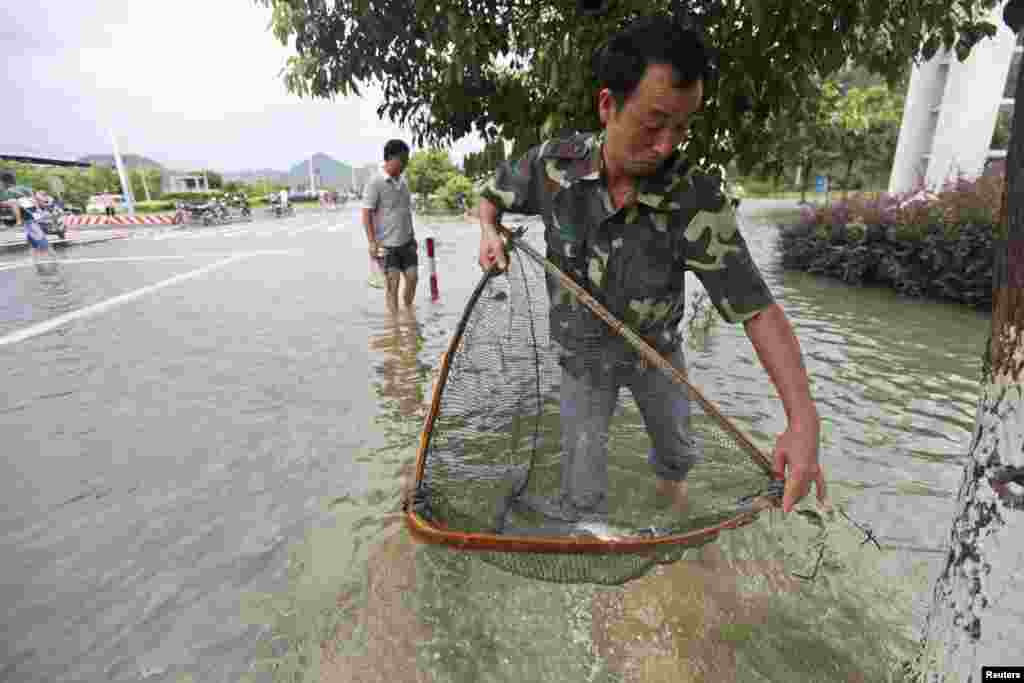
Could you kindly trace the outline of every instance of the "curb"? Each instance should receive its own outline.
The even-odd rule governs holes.
[[[112,217],[104,215],[83,215],[65,216],[64,223],[65,227],[107,225],[166,225],[175,223],[175,213],[168,214],[153,214],[134,216],[116,216]]]

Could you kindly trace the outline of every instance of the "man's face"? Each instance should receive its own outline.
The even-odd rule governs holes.
[[[392,177],[396,177],[400,175],[408,163],[409,156],[408,152],[394,156],[385,161],[385,172]]]
[[[605,153],[608,161],[622,167],[628,176],[635,177],[652,175],[687,136],[691,116],[701,107],[703,92],[702,82],[698,81],[686,88],[673,87],[673,67],[663,64],[649,65],[634,92],[619,110],[608,88],[600,91],[598,103],[600,116],[606,131]]]

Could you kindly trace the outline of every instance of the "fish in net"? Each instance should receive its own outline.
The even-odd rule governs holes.
[[[642,575],[655,564],[680,560],[685,550],[715,540],[721,532],[751,523],[760,511],[780,504],[784,482],[773,475],[770,459],[687,380],[681,353],[665,358],[530,245],[523,228],[514,233],[502,228],[510,249],[507,271],[485,273],[472,293],[443,358],[418,451],[415,481],[404,502],[408,529],[419,540],[477,552],[480,559],[522,576],[555,582],[619,584]]]

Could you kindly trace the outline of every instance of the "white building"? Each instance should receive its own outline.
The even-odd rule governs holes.
[[[205,175],[193,175],[169,172],[162,175],[162,193],[169,193],[198,192],[209,192],[209,186],[208,181]]]
[[[1011,64],[1021,59],[1021,46],[1002,19],[1001,4],[988,19],[999,28],[996,35],[977,44],[966,61],[961,64],[954,54],[940,51],[931,60],[913,68],[905,103],[903,117],[889,185],[889,192],[905,192],[919,188],[922,181],[931,189],[939,189],[945,181],[958,175],[978,177],[990,159],[1005,156],[1005,150],[992,150],[991,145],[1000,109],[1012,111],[1012,87],[1007,87]]]

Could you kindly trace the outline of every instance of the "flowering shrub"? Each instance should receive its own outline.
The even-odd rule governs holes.
[[[779,245],[784,267],[841,278],[852,284],[883,284],[909,295],[946,298],[981,307],[990,307],[993,257],[993,233],[1000,219],[1002,193],[1005,181],[1002,174],[992,174],[973,180],[958,178],[948,183],[935,195],[922,190],[900,194],[881,193],[855,195],[829,206],[805,207],[797,224],[782,228]]]

